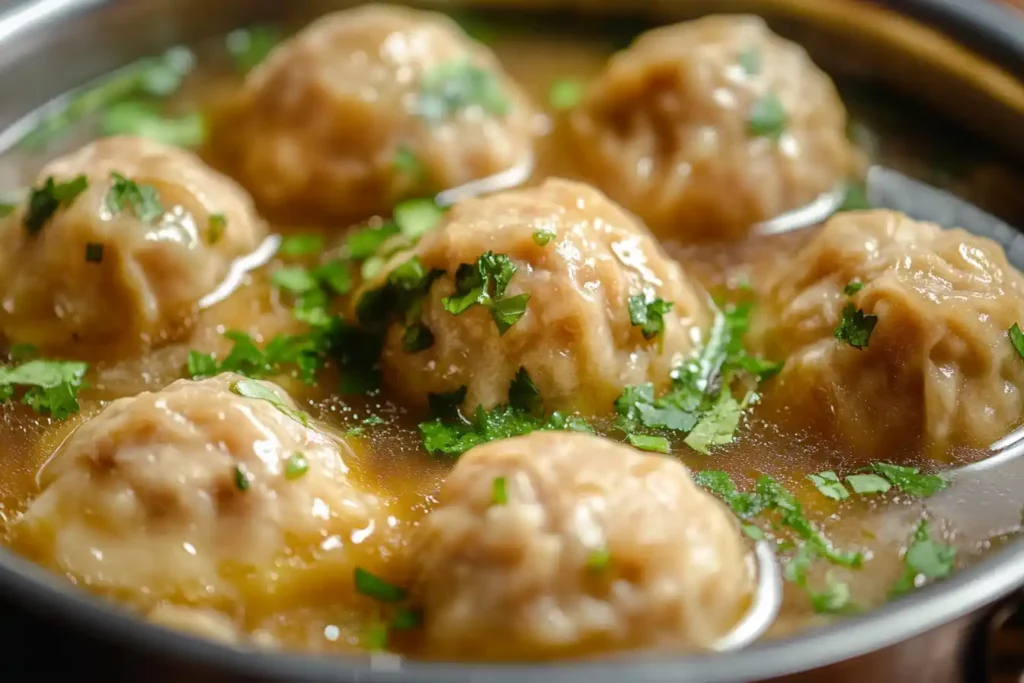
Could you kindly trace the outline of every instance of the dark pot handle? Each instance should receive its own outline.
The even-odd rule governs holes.
[[[1024,590],[996,606],[980,621],[971,634],[965,653],[965,683],[1021,683],[1024,679]]]

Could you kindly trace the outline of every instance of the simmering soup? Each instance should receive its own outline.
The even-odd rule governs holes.
[[[0,161],[8,202],[0,206],[0,340],[8,358],[0,370],[3,531],[10,548],[154,623],[241,646],[347,653],[378,649],[424,659],[527,660],[596,656],[635,650],[724,650],[869,610],[949,575],[1019,530],[1000,521],[962,530],[926,508],[958,485],[951,470],[984,459],[1021,424],[1024,395],[1024,279],[995,241],[868,205],[861,180],[869,163],[885,163],[955,192],[1012,221],[1023,216],[1016,173],[986,148],[889,93],[827,75],[800,46],[749,16],[713,16],[623,36],[621,28],[445,15],[395,6],[367,5],[323,17],[293,33],[261,26],[134,64],[48,107]]]

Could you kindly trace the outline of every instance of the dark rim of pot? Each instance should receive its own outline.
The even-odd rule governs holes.
[[[662,653],[599,660],[544,664],[473,664],[409,662],[390,655],[354,657],[323,657],[234,649],[142,622],[126,610],[89,594],[6,549],[0,547],[0,592],[29,611],[115,643],[137,654],[165,660],[171,659],[206,667],[205,673],[272,681],[386,681],[455,683],[463,681],[503,683],[557,679],[561,683],[688,681],[714,683],[767,679],[813,669],[900,643],[995,603],[1024,584],[1024,542],[1022,538],[940,584],[928,586],[882,608],[783,640],[765,642],[725,655],[668,656]],[[1013,71],[1024,74],[1024,22],[1002,8],[957,0],[904,0],[886,3],[941,28],[958,40]],[[106,3],[110,0],[38,0],[0,15],[0,41]]]

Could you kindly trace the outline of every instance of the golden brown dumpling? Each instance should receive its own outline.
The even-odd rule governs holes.
[[[428,194],[521,166],[526,171],[531,164],[534,111],[489,50],[465,35],[455,22],[440,14],[393,6],[371,4],[326,15],[277,48],[247,79],[240,96],[211,135],[219,153],[257,200],[273,209],[306,210],[319,215],[361,219],[376,213],[386,213],[403,196]]]
[[[629,48],[615,55],[602,75],[589,88],[583,100],[569,115],[569,136],[580,174],[645,220],[660,237],[686,241],[742,238],[752,225],[807,204],[842,182],[852,168],[852,150],[845,136],[846,112],[831,80],[813,64],[802,47],[774,35],[760,18],[749,16],[714,16],[646,32]]]
[[[720,503],[695,485],[683,464],[669,458],[642,454],[626,446],[595,436],[564,432],[539,432],[480,446],[462,456],[442,487],[438,507],[423,520],[412,545],[417,574],[412,593],[424,614],[425,651],[435,657],[458,659],[548,659],[651,647],[702,649],[711,647],[738,623],[752,600],[755,571],[735,520]]]
[[[194,630],[225,632],[210,610],[234,619],[254,613],[331,587],[332,592],[351,578],[361,545],[352,538],[357,531],[364,539],[373,528],[382,504],[353,480],[354,451],[345,443],[316,429],[276,385],[227,374],[203,381],[180,380],[160,391],[116,400],[68,436],[42,473],[42,491],[12,529],[15,549],[73,579],[76,583],[130,604],[163,623],[181,626],[196,619]]]
[[[426,297],[389,328],[382,359],[385,383],[411,402],[425,405],[428,393],[448,393],[467,387],[465,406],[471,410],[507,402],[509,385],[521,367],[529,373],[548,409],[605,413],[625,386],[651,381],[661,388],[669,383],[669,372],[695,349],[713,316],[704,294],[661,249],[641,223],[589,186],[555,179],[533,188],[513,190],[459,202],[412,251],[398,255],[371,289],[391,280],[415,256],[418,269],[437,275]],[[486,254],[509,259],[515,270],[502,297],[508,302],[527,297],[523,314],[502,333],[492,305],[476,304],[456,315],[445,308],[444,298],[457,295],[458,274]],[[632,324],[629,299],[635,297],[671,302],[661,334],[646,339],[641,327]],[[410,328],[426,328],[427,347],[419,351],[409,345]]]
[[[24,204],[0,223],[0,337],[11,343],[29,343],[50,352],[79,354],[83,347],[113,346],[124,350],[141,345],[154,345],[178,338],[191,322],[200,300],[222,283],[234,258],[253,252],[266,235],[266,226],[255,213],[249,196],[233,181],[209,168],[193,153],[139,138],[115,137],[98,140],[45,166],[38,176],[36,188],[43,188],[51,178],[54,185],[75,184],[82,192],[72,194],[41,224],[36,220],[47,215]]]
[[[946,230],[887,210],[841,214],[832,219],[802,252],[780,267],[768,286],[766,301],[752,331],[752,339],[768,357],[788,359],[782,373],[774,379],[766,398],[798,426],[835,434],[850,451],[868,457],[890,457],[902,449],[923,447],[937,457],[950,457],[947,449],[957,446],[987,447],[1019,422],[1024,404],[1024,361],[1012,346],[1006,330],[1024,319],[1024,280],[996,243],[960,230]],[[857,310],[877,318],[865,346],[859,349],[834,337],[848,307],[847,319]],[[870,320],[854,324],[854,330],[870,327]]]

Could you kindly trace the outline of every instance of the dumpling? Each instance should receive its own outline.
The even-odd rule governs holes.
[[[42,473],[42,491],[12,528],[13,547],[34,560],[68,576],[75,583],[133,606],[162,623],[229,635],[215,612],[235,620],[324,591],[344,590],[362,553],[372,555],[369,542],[383,503],[360,483],[351,467],[360,461],[351,447],[308,424],[308,419],[276,385],[227,374],[203,381],[180,380],[160,391],[116,400],[66,438]]]
[[[832,81],[812,63],[804,49],[773,34],[759,17],[747,16],[714,16],[646,32],[629,48],[615,55],[569,116],[568,135],[579,173],[645,220],[660,237],[684,241],[740,239],[752,225],[808,204],[838,185],[853,169],[853,150],[845,135],[846,112]]]
[[[670,384],[670,371],[696,348],[713,317],[706,296],[661,249],[641,223],[589,186],[555,179],[538,186],[458,202],[411,253],[398,254],[359,305],[361,321],[398,317],[388,330],[382,357],[385,384],[414,404],[426,405],[428,395],[455,392],[466,386],[465,405],[471,410],[506,403],[510,384],[522,367],[530,375],[548,409],[606,413],[625,386],[651,381],[661,388]],[[424,290],[418,299],[402,292],[410,270],[420,274],[417,286]],[[486,295],[472,290],[482,271],[487,276]],[[647,327],[633,324],[640,314],[650,319]]]
[[[230,179],[210,169],[193,153],[139,138],[117,137],[98,140],[43,167],[30,198],[0,224],[0,337],[11,343],[27,343],[54,353],[80,353],[83,347],[116,347],[119,351],[178,339],[191,322],[200,300],[221,285],[234,259],[255,250],[267,234],[266,225],[256,216],[249,196]]]
[[[461,457],[441,490],[438,507],[424,518],[412,543],[416,574],[411,595],[424,613],[424,649],[433,657],[457,659],[549,659],[649,647],[709,649],[736,625],[752,602],[755,570],[735,520],[722,504],[694,484],[683,464],[669,458],[647,455],[601,437],[569,432],[536,432],[529,435],[479,446]]]
[[[525,96],[504,72],[494,55],[444,15],[401,7],[371,4],[323,16],[277,49],[247,79],[240,98],[230,105],[211,134],[218,154],[262,204],[272,209],[305,210],[318,216],[359,219],[386,212],[403,197],[429,194],[519,167],[525,175],[531,165],[535,114]]]
[[[1024,280],[996,243],[960,230],[944,230],[891,211],[843,213],[833,218],[797,256],[780,267],[767,286],[766,300],[751,331],[751,339],[768,357],[788,359],[780,375],[773,380],[765,398],[789,423],[836,436],[849,452],[877,458],[920,447],[940,458],[950,458],[949,449],[958,446],[986,447],[1007,433],[1021,419],[1024,361],[1008,340],[1008,328],[1024,319]]]

